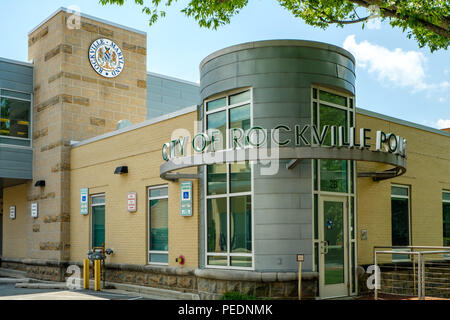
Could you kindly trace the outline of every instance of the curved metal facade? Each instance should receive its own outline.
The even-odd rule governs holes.
[[[283,124],[292,128],[296,125],[311,124],[311,86],[317,85],[355,95],[355,60],[351,54],[339,47],[317,42],[293,40],[275,40],[247,43],[223,49],[212,54],[203,60],[200,66],[201,79],[200,84],[200,93],[202,101],[215,95],[239,88],[251,87],[253,92],[253,126],[259,126],[271,130],[278,125]],[[279,161],[279,169],[276,175],[260,175],[260,165],[254,165],[253,204],[254,232],[254,256],[255,272],[297,271],[296,253],[305,253],[304,269],[312,271],[312,173],[310,160],[303,160],[292,170],[286,169],[287,160]]]

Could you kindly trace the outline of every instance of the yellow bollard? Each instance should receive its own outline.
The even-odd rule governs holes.
[[[90,263],[89,259],[85,259],[83,262],[83,283],[84,289],[89,289],[89,280],[90,276],[89,267]]]
[[[100,291],[101,289],[101,261],[99,260],[94,260],[94,275],[95,287],[95,291]]]

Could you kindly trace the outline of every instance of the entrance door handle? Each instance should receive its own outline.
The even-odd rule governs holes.
[[[321,241],[320,243],[321,253],[323,254],[327,254],[328,252],[328,241]]]

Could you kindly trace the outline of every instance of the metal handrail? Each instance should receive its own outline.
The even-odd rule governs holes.
[[[429,254],[443,254],[450,253],[450,247],[446,246],[374,246],[374,265],[378,271],[377,254],[404,254],[410,256],[418,256],[417,262],[418,288],[418,299],[422,300],[425,296],[425,285],[424,281],[425,275],[425,259],[424,255]],[[385,248],[398,249],[411,249],[411,251],[392,250],[390,251],[383,250],[377,251],[376,248],[380,248],[387,249]],[[415,249],[438,249],[433,251],[412,251]],[[375,299],[378,299],[378,289],[375,285]],[[379,282],[378,274],[376,276],[376,284],[378,280]],[[417,264],[414,258],[413,265]],[[414,279],[415,277],[415,267],[413,267],[414,271]]]

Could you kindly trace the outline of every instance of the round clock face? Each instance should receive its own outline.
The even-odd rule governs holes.
[[[89,59],[92,66],[97,73],[104,77],[108,78],[112,78],[116,77],[123,71],[124,65],[124,57],[122,51],[118,45],[111,40],[107,39],[96,39],[91,45],[89,49]]]

